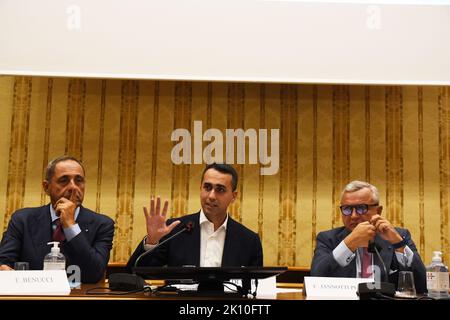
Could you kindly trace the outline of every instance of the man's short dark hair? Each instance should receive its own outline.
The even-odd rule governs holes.
[[[212,169],[213,169],[224,174],[230,174],[232,177],[232,191],[236,191],[237,186],[238,182],[238,175],[236,171],[231,165],[225,164],[216,163],[212,163],[212,164],[207,165],[203,171],[202,176],[202,183],[205,174],[207,170]]]
[[[85,169],[81,161],[76,158],[72,156],[67,155],[63,155],[56,158],[55,158],[49,162],[46,169],[45,178],[46,181],[50,182],[53,176],[54,176],[56,165],[60,162],[68,161],[69,160],[77,162],[81,167],[83,169],[83,173],[85,173]]]

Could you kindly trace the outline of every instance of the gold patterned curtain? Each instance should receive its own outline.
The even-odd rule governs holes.
[[[111,262],[125,262],[146,231],[141,207],[148,204],[150,196],[159,195],[170,200],[170,214],[175,217],[199,210],[199,181],[204,164],[176,165],[171,162],[171,151],[175,143],[170,140],[173,129],[184,128],[193,133],[194,121],[202,121],[203,131],[214,127],[224,132],[228,128],[280,129],[280,166],[277,175],[260,175],[261,164],[236,164],[240,179],[238,201],[229,209],[232,216],[259,234],[263,243],[265,265],[310,266],[317,232],[342,225],[337,205],[342,188],[349,180],[368,180],[379,188],[385,215],[395,224],[409,229],[425,262],[430,261],[433,250],[443,250],[445,261],[449,264],[450,130],[450,87],[247,84],[233,83],[74,79],[29,77],[0,77],[0,149],[3,159],[0,164],[0,205],[3,209],[0,218],[0,228],[4,231],[12,213],[18,208],[45,204],[48,200],[40,188],[46,164],[51,158],[66,153],[80,157],[86,166],[87,182],[85,206],[108,215],[117,222]]]

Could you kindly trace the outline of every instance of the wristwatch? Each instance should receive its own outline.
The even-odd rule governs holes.
[[[392,243],[392,247],[395,249],[398,249],[403,247],[406,246],[407,242],[405,238],[403,236],[402,239],[400,242],[393,244]]]

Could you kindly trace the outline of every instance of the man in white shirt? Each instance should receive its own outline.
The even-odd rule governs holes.
[[[376,277],[376,271],[380,272],[378,279],[382,281],[386,278],[383,263],[386,267],[389,281],[397,285],[398,270],[408,270],[413,271],[417,293],[422,293],[426,291],[425,267],[411,238],[410,232],[406,229],[394,227],[388,220],[381,216],[383,207],[379,205],[379,195],[376,187],[366,182],[358,181],[352,181],[343,189],[340,208],[344,226],[319,233],[317,237],[317,242],[311,268],[311,276],[334,277]],[[368,252],[369,241],[373,243],[377,248],[383,261],[382,263],[376,254]]]
[[[126,268],[131,271],[140,255],[147,251],[152,250],[138,261],[138,266],[191,266],[210,267],[233,266],[263,266],[262,246],[258,235],[230,217],[227,211],[230,204],[236,199],[237,193],[236,189],[238,180],[237,173],[231,165],[214,163],[207,166],[203,171],[200,189],[201,210],[196,213],[166,221],[168,204],[166,200],[161,211],[161,198],[152,199],[149,210],[144,207],[144,214],[146,218],[147,234],[144,239],[138,246],[129,260]],[[186,230],[165,243],[158,246],[164,240],[184,229]]]

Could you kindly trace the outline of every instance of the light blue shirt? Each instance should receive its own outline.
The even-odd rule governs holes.
[[[81,230],[78,224],[77,223],[72,226],[68,228],[63,227],[63,231],[67,242],[71,240],[81,232]],[[60,218],[56,215],[56,211],[50,203],[50,211],[52,222],[52,223],[58,219]],[[76,220],[79,214],[80,208],[81,207],[76,207],[74,218],[76,222]]]
[[[342,242],[333,250],[333,256],[334,258],[340,266],[344,267],[351,263],[356,256],[356,276],[357,278],[361,271],[361,256],[362,252],[359,252],[361,248],[353,252],[348,248],[344,241],[340,241]],[[406,267],[410,267],[412,263],[414,254],[412,250],[407,246],[405,246],[404,253],[400,253],[396,251],[395,252],[396,257],[401,266]],[[389,274],[395,272],[395,270],[388,270]],[[373,263],[373,254],[372,256],[372,265]]]

